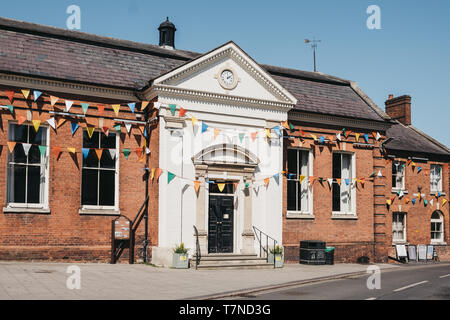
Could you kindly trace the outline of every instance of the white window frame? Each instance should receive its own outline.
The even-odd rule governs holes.
[[[405,161],[395,160],[392,163],[393,167],[397,162],[398,164],[396,177],[396,181],[397,183],[398,174],[398,168],[403,165],[405,165],[403,168],[403,170],[401,178],[402,178],[401,182],[401,186],[399,187],[396,185],[392,185],[392,190],[393,192],[397,192],[401,190],[404,191],[405,191],[405,187],[406,183],[405,179],[406,163]],[[393,176],[394,176],[393,172],[392,175]]]
[[[342,197],[341,200],[341,211],[332,211],[332,218],[340,219],[338,218],[347,219],[357,219],[356,200],[356,183],[354,183],[354,179],[356,176],[356,157],[354,152],[337,151],[332,153],[333,154],[350,155],[350,163],[351,169],[350,167],[351,176],[348,178],[342,178],[342,171],[343,173],[342,166],[343,162],[341,157],[341,186],[346,186],[345,179],[350,179],[349,191],[349,195],[350,199],[349,201],[350,211],[342,211]],[[342,195],[342,189],[341,192]],[[333,167],[333,162],[332,165]]]
[[[303,148],[288,148],[288,150],[296,150],[299,155],[302,152],[307,152],[308,156],[308,160],[307,165],[302,167],[300,171],[300,175],[304,175],[305,177],[300,185],[301,188],[306,187],[307,193],[307,210],[287,210],[286,217],[289,218],[314,218],[313,209],[313,186],[309,186],[309,178],[313,173],[313,165],[314,157],[311,149]],[[297,162],[297,172],[299,172],[299,162]],[[295,179],[289,179],[289,172],[287,177],[287,181]],[[298,201],[298,196],[296,196],[296,201]],[[296,195],[298,192],[296,190]],[[287,204],[287,198],[286,201]]]
[[[393,212],[392,217],[393,217],[392,222],[392,242],[395,244],[402,243],[406,243],[407,239],[407,235],[406,232],[407,228],[406,225],[407,221],[407,216],[406,212]],[[397,221],[394,221],[394,216],[396,215],[398,216],[401,215],[403,216],[403,226],[402,230],[403,236],[402,238],[395,237],[394,235],[399,233],[398,232],[401,230],[399,228],[395,228],[395,226],[394,224],[398,223],[398,218]]]
[[[50,138],[50,133],[49,126],[44,125],[40,124],[39,128],[45,128],[46,132],[46,147],[47,145],[46,153],[44,161],[44,187],[42,188],[43,194],[43,202],[38,204],[28,203],[23,203],[7,202],[6,206],[3,210],[3,212],[30,213],[50,213],[49,204],[49,160]],[[9,180],[8,176],[9,156],[8,152],[7,159],[7,172],[6,177],[7,181],[6,186],[6,201],[8,201],[8,196]],[[9,140],[10,129],[12,125],[18,125],[18,121],[8,121],[8,133],[7,135]],[[22,126],[28,126],[30,130],[34,130],[33,124],[23,123]]]
[[[119,168],[120,162],[119,164],[120,152],[120,134],[115,132],[116,136],[116,146],[115,169],[115,202],[114,206],[89,205],[82,205],[82,191],[83,183],[82,179],[83,175],[83,163],[82,161],[81,172],[80,197],[81,208],[79,211],[80,214],[88,214],[111,215],[120,215],[119,208]],[[95,130],[101,135],[104,132],[100,130]],[[104,152],[109,149],[104,149],[103,153]],[[83,147],[83,140],[82,142],[82,149]],[[83,139],[84,134],[81,138]],[[100,192],[100,190],[97,191]]]
[[[443,166],[439,164],[431,164],[430,167],[430,193],[440,192],[444,191],[442,189],[442,178]],[[433,184],[432,182],[433,176],[432,172],[436,170],[433,170],[433,166],[434,168],[439,167],[440,169],[440,174],[436,189],[433,188]]]
[[[444,237],[444,231],[445,233],[444,224],[444,218],[443,214],[439,210],[435,210],[432,214],[436,211],[439,215],[439,219],[434,219],[430,218],[430,243],[433,244],[445,244]],[[438,239],[432,239],[431,236],[431,232],[433,232],[431,228],[431,224],[433,223],[440,223],[441,226],[440,231],[441,229],[440,233],[441,237]]]

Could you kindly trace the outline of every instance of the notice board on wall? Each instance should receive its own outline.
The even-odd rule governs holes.
[[[427,256],[427,249],[426,245],[418,245],[417,248],[418,256],[418,260],[426,260]]]

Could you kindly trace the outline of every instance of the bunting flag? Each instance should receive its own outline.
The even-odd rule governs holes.
[[[197,194],[198,194],[200,186],[200,181],[194,181],[194,188]]]
[[[167,181],[168,185],[174,178],[175,176],[176,175],[170,172],[168,172],[168,181],[167,179],[168,183]]]
[[[405,204],[407,204],[411,201],[410,200],[408,197],[404,197]]]
[[[13,102],[13,100],[15,92],[13,91],[5,91],[5,93],[11,103]]]
[[[383,177],[381,170],[380,169],[377,175],[379,177]]]
[[[89,103],[81,103],[81,106],[84,114],[85,116],[89,107]]]
[[[433,206],[434,202],[434,200],[432,199],[430,200],[429,201],[430,205]]]
[[[420,173],[422,169],[423,168],[419,166],[417,169],[417,173]]]
[[[161,103],[159,102],[154,102],[153,105],[154,108],[158,110],[160,109]]]
[[[54,130],[56,129],[55,118],[50,118],[47,120],[46,121]]]
[[[65,100],[66,109],[66,113],[67,111],[68,113],[71,108],[73,104],[73,101],[67,100]]]
[[[264,129],[265,131],[266,137],[269,139],[271,139],[271,130],[269,129]]]
[[[442,206],[444,206],[448,200],[444,198],[442,200]]]
[[[151,178],[152,182],[155,176],[155,173],[156,169],[154,168],[152,168],[151,171],[150,180]]]
[[[412,200],[413,205],[415,205],[416,201],[416,199],[414,197]]]
[[[355,133],[355,141],[358,142],[359,142],[360,133],[359,135],[359,133]]]
[[[79,127],[78,123],[71,121],[71,126],[72,136],[73,136],[75,132],[76,132]]]
[[[109,127],[105,126],[103,126],[102,129],[103,132],[108,138],[109,134]]]
[[[156,179],[158,182],[160,175],[161,177],[162,172],[162,169],[158,168],[156,170]]]
[[[290,129],[290,127],[288,123],[288,121],[284,121],[282,124],[283,127],[288,130]]]
[[[241,143],[242,143],[245,136],[245,133],[239,133],[239,139]]]
[[[317,139],[317,138],[314,134],[310,134],[311,136],[314,140],[315,142]]]
[[[322,136],[318,138],[320,139],[319,140],[320,144],[324,144],[325,138],[326,137]]]
[[[251,133],[251,138],[253,142],[254,142],[257,136],[258,132],[256,131]]]
[[[278,126],[274,127],[273,129],[278,136],[280,137],[281,135],[280,127]]]
[[[301,136],[305,136],[306,133],[301,129],[299,129],[299,131],[301,135]]]
[[[141,159],[143,152],[142,148],[135,148],[135,151],[139,159],[140,157]]]
[[[22,89],[21,91],[23,95],[25,98],[26,99],[28,99],[29,93],[30,95],[30,90]]]
[[[53,147],[53,151],[56,158],[58,158],[60,153],[61,153],[62,149],[61,147]]]
[[[361,178],[359,182],[362,184],[363,187],[365,183],[365,178]]]
[[[141,103],[141,107],[140,111],[142,111],[148,106],[149,102],[150,101],[142,101]]]
[[[32,145],[28,143],[22,143],[22,145],[25,155],[28,156],[29,151]]]
[[[175,104],[169,104],[169,106],[172,116],[175,116],[176,106]]]
[[[221,131],[220,129],[214,128],[214,140],[215,140],[217,136]]]
[[[9,151],[11,152],[9,153],[13,153],[16,143],[17,142],[9,141],[7,143]]]
[[[202,122],[202,133],[206,132],[208,128],[208,125],[206,123]]]
[[[127,161],[128,159],[128,157],[130,153],[130,149],[126,148],[122,150],[123,153],[126,159]]]
[[[369,143],[369,138],[368,134],[364,134],[364,138],[366,143]]]
[[[368,177],[371,178],[375,177],[376,173],[377,172],[374,172]]]
[[[336,178],[336,181],[339,186],[341,185],[341,179],[340,178]]]
[[[92,127],[88,126],[87,125],[86,130],[88,134],[89,139],[91,139],[95,130],[95,127]]]
[[[135,110],[136,103],[128,103],[128,105],[132,113],[134,114]]]
[[[185,116],[186,112],[186,110],[185,109],[181,107],[179,111],[179,116],[180,118]]]
[[[43,146],[39,145],[39,150],[42,157],[45,157],[46,156],[47,146]]]
[[[217,184],[217,185],[220,192],[223,192],[225,185],[225,183],[221,183]]]
[[[127,122],[125,122],[125,126],[128,134],[129,132],[130,134],[130,132],[132,125],[131,123]]]
[[[301,184],[302,182],[306,177],[307,176],[301,175],[300,174],[299,180]]]
[[[75,154],[76,154],[76,149],[72,147],[68,147],[67,149],[70,153]]]
[[[103,149],[95,149],[95,152],[99,161],[100,161],[103,153]]]
[[[389,198],[387,201],[386,199],[386,204],[389,206],[391,206],[392,202],[391,198],[390,200]]]
[[[341,135],[342,134],[338,133],[336,135],[337,140],[341,141]]]
[[[424,200],[424,206],[426,207],[428,204],[428,202],[425,198]]]
[[[33,93],[33,98],[35,102],[36,102],[38,98],[42,95],[42,92],[37,90],[34,90]]]
[[[38,130],[39,132],[40,123],[41,125],[41,120],[32,120],[32,123],[34,128],[37,134]]]
[[[291,123],[289,124],[291,131],[294,131],[295,130],[295,126]]]
[[[350,185],[350,179],[344,179],[345,182],[347,186]]]
[[[114,124],[114,128],[116,131],[117,132],[120,134],[121,130],[121,125],[120,124],[116,124],[115,126]]]
[[[112,159],[114,160],[117,154],[117,153],[116,149],[109,149],[109,151],[111,158]]]
[[[312,185],[314,183],[315,179],[313,176],[310,176],[309,179],[309,183]]]
[[[100,116],[103,116],[104,112],[104,110],[105,106],[103,105],[98,105],[97,108]]]
[[[270,181],[270,178],[265,178],[264,180],[264,184],[267,188]]]
[[[112,106],[113,110],[116,116],[118,116],[120,109],[120,104],[115,104],[113,105]]]
[[[56,127],[58,128],[63,125],[66,121],[66,120],[65,118],[61,118],[57,121],[57,125]]]
[[[57,102],[58,102],[59,98],[54,96],[51,96],[50,94],[50,103],[53,108],[54,106]]]
[[[87,158],[90,151],[90,149],[88,148],[82,148],[82,151],[83,159],[86,159]]]
[[[198,121],[198,119],[193,116],[191,118],[192,126],[194,127]]]
[[[7,107],[12,114],[14,112],[14,108],[13,105],[7,105]]]
[[[333,183],[333,179],[332,178],[328,178],[327,180],[330,188],[331,188]]]

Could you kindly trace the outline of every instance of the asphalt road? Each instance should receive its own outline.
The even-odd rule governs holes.
[[[316,283],[306,284],[290,288],[276,289],[269,291],[257,292],[236,298],[240,299],[254,300],[417,300],[450,300],[450,264],[430,264],[426,265],[409,265],[399,270],[383,270],[380,274],[380,289],[368,289],[367,284],[370,274]],[[376,285],[373,275],[370,284]]]

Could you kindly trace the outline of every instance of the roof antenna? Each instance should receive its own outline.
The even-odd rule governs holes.
[[[315,40],[315,38],[312,39],[314,40],[305,39],[305,42],[306,44],[311,43],[311,48],[313,49],[314,67],[314,72],[317,72],[316,63],[316,54],[317,44],[322,41],[320,40]]]

